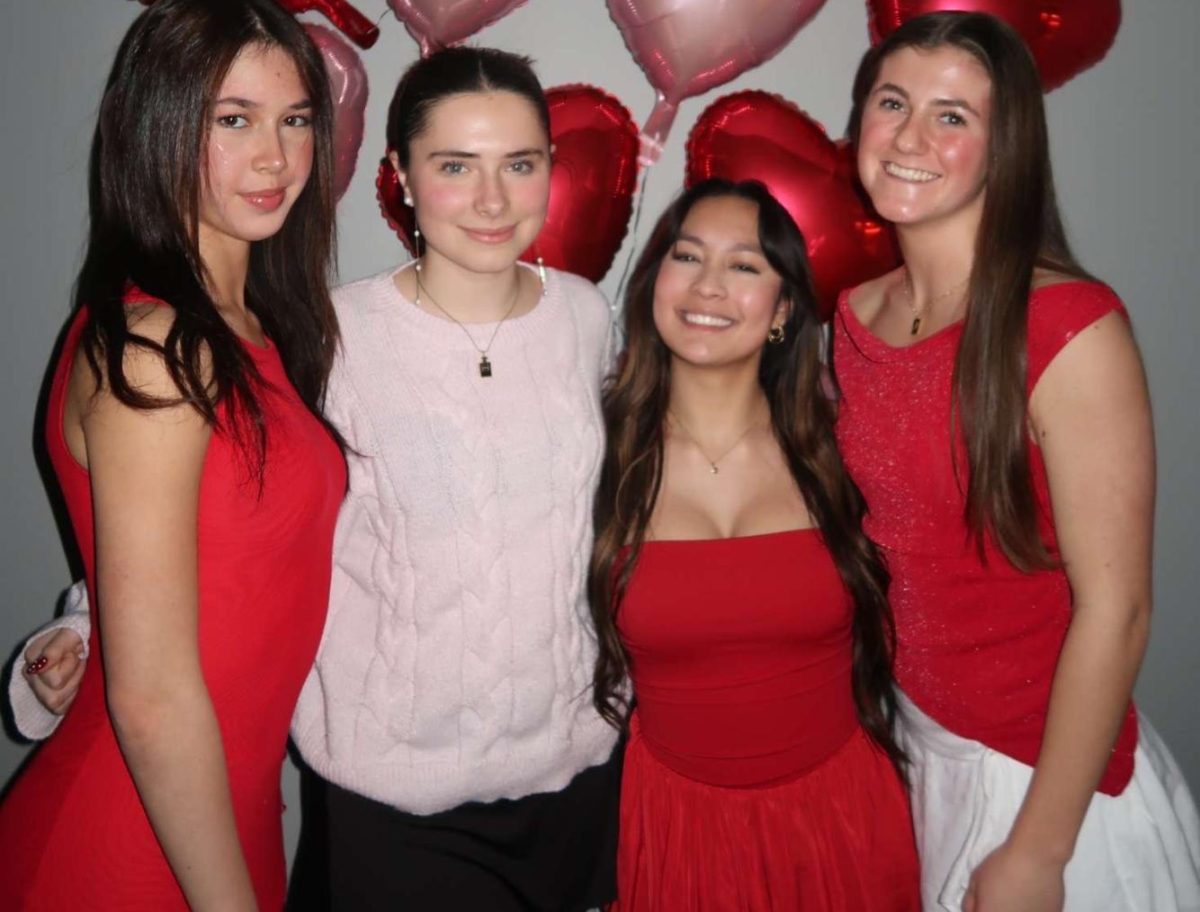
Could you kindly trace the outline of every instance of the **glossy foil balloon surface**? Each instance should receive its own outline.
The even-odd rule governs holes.
[[[366,49],[372,47],[379,37],[379,28],[346,0],[277,0],[288,12],[297,13],[313,11],[320,12],[344,34],[362,48]]]
[[[368,78],[357,52],[328,28],[308,24],[304,27],[322,55],[329,78],[331,97],[334,109],[334,197],[340,199],[348,187],[353,176],[363,138],[365,109],[368,95]]]
[[[1044,88],[1050,90],[1059,86],[1101,60],[1112,46],[1121,21],[1120,0],[867,0],[871,43],[876,43],[908,19],[931,12],[958,11],[988,13],[1004,20],[1020,33],[1030,48],[1037,63]]]
[[[743,91],[719,98],[701,114],[687,141],[687,185],[714,176],[736,181],[749,179],[760,180],[790,213],[804,235],[816,288],[825,315],[832,312],[838,292],[894,268],[899,259],[891,227],[869,212],[855,176],[854,157],[848,143],[831,141],[823,127],[786,99],[760,91]]]
[[[610,14],[621,31],[628,48],[658,94],[656,104],[642,131],[646,141],[643,151],[646,164],[654,161],[669,131],[681,101],[728,82],[750,68],[759,65],[781,50],[824,4],[826,0],[607,0]]]
[[[460,42],[522,5],[526,0],[388,0],[388,5],[420,46],[422,57],[436,49]]]
[[[521,258],[532,263],[539,253],[546,264],[598,281],[607,273],[627,231],[637,179],[638,130],[627,109],[617,99],[598,88],[585,85],[567,85],[547,90],[554,149],[549,202],[545,224],[532,248]],[[376,182],[379,203],[385,219],[411,253],[413,249],[413,211],[403,204],[403,192],[394,170],[385,158],[380,164]]]

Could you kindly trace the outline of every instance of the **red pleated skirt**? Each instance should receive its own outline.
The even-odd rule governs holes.
[[[859,728],[843,746],[816,767],[783,784],[758,788],[731,788],[708,785],[680,775],[658,761],[645,746],[635,712],[624,761],[618,856],[618,902],[609,909],[625,912],[909,912],[920,910],[918,865],[907,794],[889,760]]]

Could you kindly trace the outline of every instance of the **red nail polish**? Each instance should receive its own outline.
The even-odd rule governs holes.
[[[47,667],[48,663],[48,658],[43,655],[34,661],[27,664],[24,670],[27,675],[37,675]]]

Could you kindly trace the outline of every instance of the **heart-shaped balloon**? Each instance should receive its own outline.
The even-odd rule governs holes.
[[[432,51],[461,41],[504,16],[525,2],[525,0],[388,0],[388,4],[397,18],[403,23],[410,34],[419,44],[422,57],[428,56]]]
[[[334,194],[339,200],[345,192],[353,176],[363,137],[365,108],[368,95],[368,81],[366,72],[356,51],[329,29],[316,25],[308,24],[304,27],[322,55],[329,79],[331,99],[334,107]]]
[[[521,258],[532,263],[540,253],[546,265],[572,272],[598,283],[606,274],[626,234],[637,177],[638,130],[628,111],[616,98],[593,86],[569,85],[547,90],[554,151],[547,218],[537,240]],[[403,204],[403,192],[395,171],[385,157],[380,166],[376,183],[382,214],[409,251],[413,251],[413,211]]]
[[[278,0],[281,6],[293,14],[311,11],[320,12],[342,32],[364,50],[373,46],[379,37],[379,28],[346,0]]]
[[[1112,46],[1121,21],[1120,0],[868,0],[869,27],[872,43],[876,43],[907,20],[923,14],[942,11],[985,12],[1004,20],[1022,35],[1036,60],[1044,88],[1048,91],[1059,86],[1101,60]]]
[[[657,101],[643,129],[643,164],[656,162],[682,100],[700,94],[725,83],[774,56],[824,4],[826,0],[607,0],[609,12],[624,37],[625,43],[657,93]]]
[[[736,181],[751,179],[761,181],[790,213],[804,235],[816,289],[825,315],[831,312],[839,292],[893,268],[900,260],[891,227],[870,212],[856,180],[854,157],[848,143],[831,141],[823,127],[786,99],[760,91],[743,91],[719,98],[701,114],[687,141],[687,185],[714,176]]]

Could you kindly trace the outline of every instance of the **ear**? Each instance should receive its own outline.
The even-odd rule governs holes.
[[[776,306],[773,316],[772,326],[783,326],[791,316],[793,308],[793,304],[789,298],[781,296]]]
[[[389,150],[387,154],[387,159],[397,174],[400,184],[406,196],[410,194],[408,185],[406,172],[402,169],[398,157],[398,153],[393,150]]]

